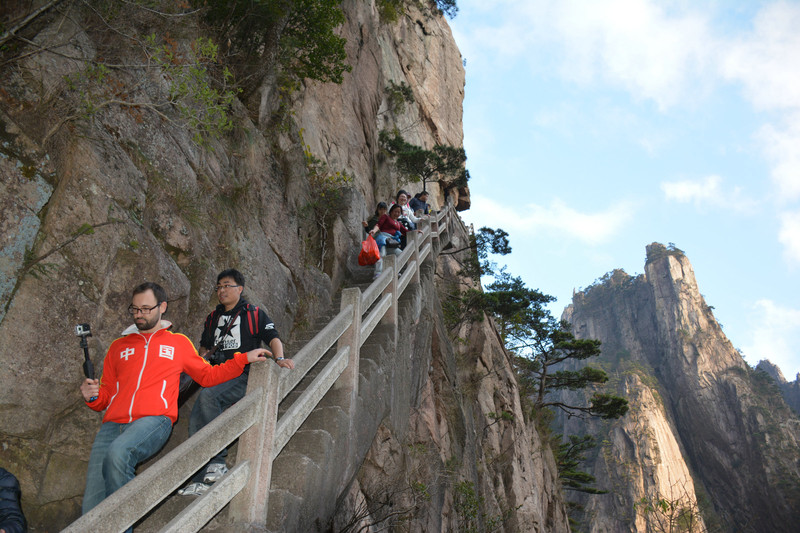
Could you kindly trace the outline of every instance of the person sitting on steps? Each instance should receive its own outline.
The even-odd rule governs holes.
[[[294,369],[294,361],[284,357],[283,346],[273,323],[264,310],[250,304],[242,297],[246,278],[236,269],[227,269],[218,274],[215,290],[220,303],[206,319],[200,344],[202,357],[211,357],[213,361],[227,361],[237,352],[259,348],[263,342],[269,345],[271,353],[266,352],[281,368]],[[240,376],[220,385],[205,388],[200,391],[190,414],[189,428],[190,437],[243,397],[246,392],[249,373],[246,369]],[[186,496],[196,496],[204,493],[227,472],[226,459],[228,449],[224,449],[211,459],[205,468],[201,469],[179,493]]]
[[[388,254],[400,254],[400,236],[405,235],[408,230],[398,219],[401,215],[402,211],[401,205],[395,204],[389,209],[388,214],[384,214],[379,220],[377,225],[369,232],[374,235],[379,234],[386,240],[384,246],[379,246],[381,258],[375,265],[374,280],[381,275],[383,267],[383,258]]]
[[[381,217],[386,214],[388,210],[388,205],[382,201],[377,204],[375,212],[367,221],[362,221],[362,224],[367,235],[373,235],[379,247],[384,245],[385,236],[380,235],[379,231],[371,231],[376,228]]]
[[[407,203],[411,195],[401,188],[396,197],[396,202],[392,205],[399,205],[402,210],[399,220],[410,230],[417,229],[417,224],[420,219],[416,217],[412,209]]]
[[[19,482],[13,474],[3,468],[0,468],[0,533],[25,533],[27,530],[27,522],[20,505],[20,498],[21,494]]]
[[[135,477],[136,466],[156,454],[166,442],[178,417],[178,400],[180,375],[184,371],[202,386],[211,387],[234,380],[252,363],[268,360],[269,351],[257,347],[245,353],[236,352],[225,363],[213,366],[199,356],[192,343],[185,335],[170,332],[171,322],[161,319],[168,306],[166,291],[154,282],[145,282],[134,288],[127,312],[135,322],[123,332],[123,336],[111,343],[106,354],[100,379],[85,379],[80,386],[80,391],[88,407],[97,412],[104,412],[102,423],[94,441],[90,454],[82,505],[83,514],[87,513],[102,501]]]

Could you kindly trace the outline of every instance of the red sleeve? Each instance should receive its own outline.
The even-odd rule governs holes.
[[[378,223],[379,229],[380,231],[392,234],[396,231],[401,231],[404,235],[407,231],[404,225],[394,220],[390,217],[384,213],[380,219]]]
[[[235,353],[233,358],[220,365],[212,365],[206,360],[199,356],[192,345],[191,352],[183,357],[184,366],[183,370],[195,381],[203,387],[210,387],[224,382],[239,376],[243,372],[244,368],[247,363],[247,353]]]

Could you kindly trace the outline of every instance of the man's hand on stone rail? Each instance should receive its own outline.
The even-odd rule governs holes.
[[[280,359],[275,361],[280,367],[290,369],[294,369],[295,365],[294,361],[293,360],[284,358],[285,359]]]

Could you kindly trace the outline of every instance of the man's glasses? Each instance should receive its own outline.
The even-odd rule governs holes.
[[[214,287],[215,292],[220,292],[218,291],[225,290],[240,287],[239,285],[234,285],[227,284],[223,285],[218,285]]]
[[[127,309],[130,314],[135,316],[136,314],[148,315],[155,309],[160,306],[158,305],[151,307],[141,307],[141,308],[130,305]]]

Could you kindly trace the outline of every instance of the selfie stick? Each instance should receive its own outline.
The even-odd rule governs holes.
[[[86,335],[80,335],[80,344],[83,349],[84,353],[85,360],[83,364],[83,368],[85,376],[89,379],[94,380],[94,369],[93,364],[89,356],[88,347],[87,337],[91,335],[91,332]],[[98,398],[95,396],[90,398],[89,402],[93,402]]]

